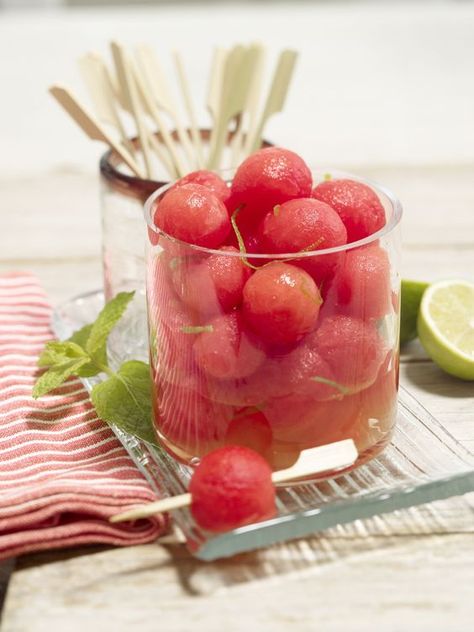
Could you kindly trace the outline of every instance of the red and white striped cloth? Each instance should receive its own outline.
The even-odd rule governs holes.
[[[46,296],[35,277],[25,272],[0,276],[0,559],[32,551],[90,543],[107,543],[117,545],[139,544],[154,540],[166,527],[166,520],[162,517],[115,525],[109,524],[107,517],[134,504],[155,500],[154,494],[108,426],[96,416],[87,392],[78,379],[70,379],[53,394],[36,400],[30,396],[37,371],[37,359],[45,343],[53,337],[49,324],[51,309]]]

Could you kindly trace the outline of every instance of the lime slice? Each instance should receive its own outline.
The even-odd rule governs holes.
[[[474,380],[474,284],[461,280],[450,280],[432,284],[423,295],[417,324],[420,341],[428,354],[442,369],[455,376],[465,380]]]
[[[404,344],[416,338],[417,336],[417,321],[419,309],[422,297],[429,284],[422,282],[402,279],[401,284],[401,299],[400,322],[400,344]]]

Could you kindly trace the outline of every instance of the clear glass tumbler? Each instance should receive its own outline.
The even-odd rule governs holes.
[[[243,444],[258,450],[276,469],[291,465],[304,449],[352,437],[358,447],[360,464],[378,454],[388,442],[396,419],[399,355],[399,270],[401,205],[383,186],[365,181],[377,194],[387,214],[384,228],[362,240],[332,249],[283,254],[245,254],[236,249],[210,250],[181,242],[158,230],[152,222],[154,208],[168,187],[156,191],[144,204],[148,229],[147,266],[147,296],[150,357],[153,385],[154,424],[159,441],[177,459],[190,465],[212,449],[227,444]],[[258,274],[261,279],[276,266],[300,277],[285,290],[303,325],[297,340],[285,338],[289,325],[286,313],[280,313],[271,321],[256,321],[246,301]],[[332,177],[363,181],[355,176],[332,171]],[[322,171],[313,174],[315,184],[325,179]]]

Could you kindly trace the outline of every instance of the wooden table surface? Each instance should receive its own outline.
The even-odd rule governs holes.
[[[158,630],[184,632],[193,629],[210,632],[250,630],[341,631],[377,630],[456,631],[472,630],[474,614],[474,494],[328,530],[309,538],[207,565],[192,558],[181,544],[163,542],[122,549],[94,547],[24,556],[16,561],[5,602],[2,623],[2,632],[84,631]],[[32,169],[0,177],[1,210],[4,215],[0,252],[0,270],[27,269],[39,274],[54,303],[101,285],[98,184],[90,169],[58,167],[50,162],[42,172]],[[450,277],[474,278],[474,150],[446,163],[433,149],[436,160],[396,160],[388,147],[384,166],[370,168],[370,150],[362,163],[345,159],[343,167],[383,183],[397,193],[405,208],[403,224],[403,276],[428,280]],[[402,355],[401,382],[464,444],[474,450],[474,385],[447,376],[428,360],[416,342]]]

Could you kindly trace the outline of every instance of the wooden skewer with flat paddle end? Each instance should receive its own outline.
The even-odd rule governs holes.
[[[102,58],[98,53],[90,52],[79,58],[78,62],[82,77],[85,83],[91,99],[98,119],[103,123],[113,126],[117,131],[121,139],[122,144],[134,157],[134,149],[133,145],[127,137],[125,129],[118,112],[118,106],[113,81],[108,69]]]
[[[335,470],[339,470],[354,464],[358,457],[357,449],[352,439],[349,439],[302,451],[296,463],[287,469],[277,471],[272,474],[272,481],[276,484],[292,481]],[[158,513],[171,511],[188,506],[193,502],[190,492],[176,496],[167,498],[154,502],[142,505],[128,511],[113,515],[109,520],[114,523],[147,517]]]
[[[252,134],[249,134],[245,147],[246,152],[249,154],[261,147],[263,130],[269,118],[275,114],[282,111],[288,91],[298,54],[295,50],[284,50],[280,55],[269,92],[258,124]]]
[[[131,63],[125,48],[117,42],[111,42],[111,49],[117,74],[118,82],[123,98],[128,110],[134,118],[137,129],[145,166],[146,174],[148,178],[152,178],[152,172],[149,133],[146,128],[137,90],[136,82],[132,72]]]
[[[49,87],[49,91],[52,95],[60,104],[90,139],[104,142],[120,156],[125,164],[129,167],[136,176],[142,178],[145,176],[139,166],[127,150],[110,135],[94,117],[67,88],[57,85]]]

